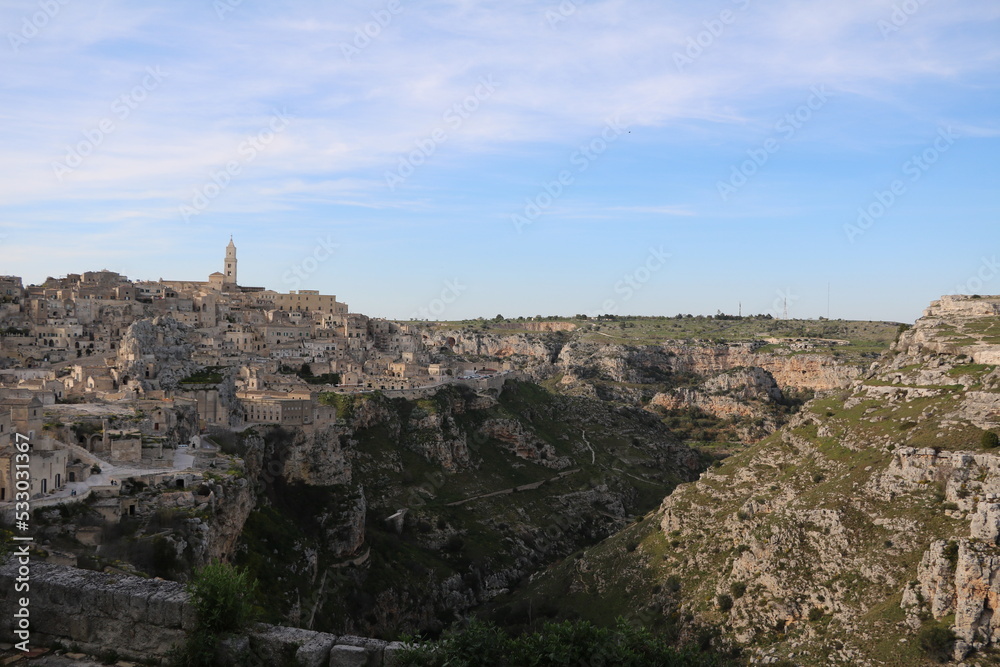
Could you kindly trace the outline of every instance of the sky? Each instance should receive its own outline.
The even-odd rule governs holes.
[[[676,3],[659,0],[348,0],[336,2],[5,0],[0,9],[0,271],[39,284],[47,277],[107,268],[137,279],[203,279],[220,269],[230,235],[238,248],[239,284],[335,294],[355,312],[393,319],[596,314],[755,313],[911,322],[941,294],[1000,294],[1000,5],[993,0],[720,0]]]

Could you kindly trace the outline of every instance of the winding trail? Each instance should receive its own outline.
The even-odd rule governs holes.
[[[587,438],[585,430],[581,430],[582,438],[588,449],[590,450],[592,459],[591,463],[594,464],[596,461],[596,455],[595,451],[589,442]]]

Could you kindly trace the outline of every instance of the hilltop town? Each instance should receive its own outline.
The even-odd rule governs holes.
[[[870,380],[875,359],[914,335],[897,323],[731,316],[494,318],[457,322],[390,321],[354,313],[334,296],[305,290],[283,293],[238,284],[236,246],[230,239],[220,270],[203,281],[134,281],[109,270],[68,275],[25,287],[20,277],[0,277],[0,517],[34,539],[34,636],[46,646],[75,645],[94,655],[124,646],[135,659],[160,660],[185,641],[193,628],[184,583],[208,563],[221,559],[246,570],[256,583],[269,639],[253,639],[300,655],[302,631],[327,643],[323,655],[361,650],[388,657],[390,641],[414,633],[437,636],[465,614],[482,613],[510,628],[524,628],[573,611],[572,605],[533,599],[566,582],[538,577],[546,569],[597,557],[643,526],[679,485],[710,478],[723,460],[744,460],[802,422],[804,410]],[[177,608],[169,614],[138,613],[139,626],[122,623],[123,608],[102,592],[113,589],[142,608],[148,598],[166,595]],[[15,494],[26,490],[17,475],[17,443],[29,440],[29,528],[17,527]],[[650,623],[678,630],[672,597]],[[993,307],[993,300],[969,299],[962,308]],[[633,540],[623,552],[640,556],[648,547]],[[692,618],[719,621],[691,606]],[[81,595],[80,608],[64,604]]]
[[[180,280],[136,281],[107,269],[47,279],[42,285],[24,286],[20,276],[0,276],[0,435],[24,434],[32,439],[31,496],[60,500],[93,486],[108,485],[128,472],[184,470],[193,460],[175,455],[188,444],[209,446],[197,436],[209,430],[272,424],[310,429],[336,420],[336,407],[329,394],[382,391],[399,396],[417,396],[450,383],[466,383],[478,388],[501,379],[511,367],[489,368],[426,347],[417,327],[354,313],[336,297],[305,289],[286,293],[238,284],[236,245],[229,239],[221,271],[213,272],[206,281]],[[0,452],[0,504],[12,501],[11,440]],[[87,480],[102,469],[123,473]]]

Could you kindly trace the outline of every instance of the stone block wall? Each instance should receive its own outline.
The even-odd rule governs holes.
[[[159,580],[150,580],[132,576],[106,574],[34,561],[30,563],[29,588],[27,592],[15,592],[15,579],[18,575],[18,565],[11,560],[0,569],[0,606],[3,610],[0,622],[0,637],[13,644],[13,614],[19,597],[30,599],[31,646],[42,646],[58,640],[67,646],[75,644],[88,653],[97,654],[113,650],[124,656],[139,658],[164,657],[173,646],[184,643],[187,631],[194,629],[195,617],[182,583]]]
[[[12,614],[18,609],[18,597],[30,598],[31,647],[47,646],[57,641],[68,647],[75,645],[94,656],[113,651],[124,657],[141,660],[166,658],[172,649],[183,644],[196,623],[194,610],[182,583],[103,573],[33,561],[30,565],[30,591],[15,592],[18,564],[12,559],[0,568],[0,641],[16,643]],[[256,624],[247,635],[225,640],[220,647],[219,663],[240,666],[285,664],[293,658],[306,667],[391,667],[404,647],[401,643],[353,636],[342,636],[289,627]]]

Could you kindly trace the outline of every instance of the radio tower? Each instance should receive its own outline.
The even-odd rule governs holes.
[[[788,319],[787,299],[786,295],[783,300],[783,319],[786,320]]]

